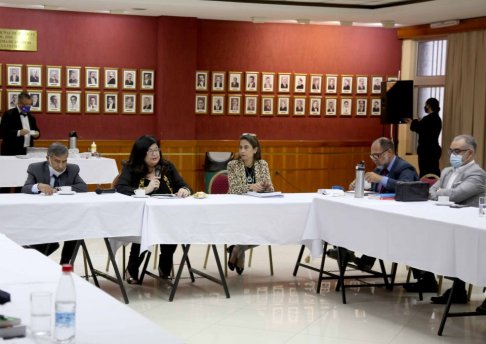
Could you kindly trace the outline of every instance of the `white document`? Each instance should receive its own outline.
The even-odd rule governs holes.
[[[271,198],[280,197],[284,197],[284,195],[280,192],[264,192],[262,193],[250,191],[245,194],[242,195],[246,195],[261,198]]]

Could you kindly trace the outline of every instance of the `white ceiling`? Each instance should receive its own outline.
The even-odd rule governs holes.
[[[196,17],[202,19],[250,21],[252,17],[265,17],[267,22],[282,22],[295,23],[295,19],[311,19],[311,24],[338,25],[340,21],[351,21],[360,26],[380,26],[381,21],[393,21],[400,26],[410,26],[454,19],[462,19],[486,16],[486,0],[438,0],[410,5],[383,8],[374,10],[292,6],[248,4],[229,2],[217,2],[197,0],[37,0],[0,0],[0,6],[8,7],[42,9],[44,5],[60,6],[60,10],[84,12],[107,13],[111,10],[124,10],[127,15]],[[338,3],[374,5],[397,0],[306,0],[324,3]],[[144,8],[144,11],[134,11],[133,8]]]

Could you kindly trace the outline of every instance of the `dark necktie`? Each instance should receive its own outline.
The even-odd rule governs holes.
[[[53,175],[54,181],[54,188],[60,187],[61,186],[60,183],[60,177]]]
[[[383,176],[387,176],[388,175],[388,171],[386,168],[382,171],[381,175]],[[383,193],[384,191],[385,187],[383,184],[380,189],[379,193]]]

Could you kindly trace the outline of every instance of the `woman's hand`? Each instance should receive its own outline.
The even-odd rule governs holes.
[[[187,197],[189,195],[189,191],[187,189],[181,188],[176,194],[176,196],[183,198]]]
[[[264,191],[264,187],[259,183],[254,183],[256,184],[250,184],[249,186],[249,190],[253,191],[258,192]]]
[[[146,188],[146,194],[149,194],[153,192],[154,190],[159,188],[160,186],[160,177],[153,177],[150,181],[149,185]]]
[[[262,185],[262,187],[263,187],[265,191],[269,191],[271,188],[271,184],[265,179]]]

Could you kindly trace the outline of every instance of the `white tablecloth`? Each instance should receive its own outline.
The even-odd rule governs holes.
[[[20,194],[0,194],[0,233],[4,234],[20,245],[36,244],[71,240],[97,238],[107,238],[123,236],[141,236],[141,231],[145,204],[143,199],[137,199],[119,194],[107,194],[99,195],[92,193],[78,193],[74,195],[61,195],[55,194],[51,196]]]
[[[210,195],[205,199],[197,199],[190,197],[183,199],[147,199],[142,238],[142,250],[159,243],[200,244],[225,244],[229,243],[246,244],[269,244],[273,245],[300,244],[304,228],[312,200],[317,194],[312,193],[287,194],[282,198],[258,198],[240,195]]]
[[[442,275],[456,277],[478,286],[486,286],[486,218],[479,217],[477,208],[466,208],[454,209],[437,205],[433,202],[414,202],[410,203],[361,199],[356,199],[352,196],[340,197],[317,196],[313,201],[302,239],[311,250],[314,259],[322,253],[322,240],[346,248],[388,261],[407,265]]]
[[[113,179],[118,175],[118,170],[116,162],[114,159],[101,158],[93,158],[91,159],[68,159],[68,163],[77,164],[80,168],[80,175],[87,184],[105,184],[112,183]],[[20,159],[13,156],[0,156],[0,187],[16,187],[23,186],[27,178],[27,168],[32,163],[46,161],[46,158],[40,158]]]
[[[77,301],[76,318],[76,343],[104,344],[109,343],[125,344],[142,343],[182,343],[180,341],[139,314],[89,283],[73,274],[75,284]],[[58,282],[61,274],[61,267],[37,251],[22,249],[11,241],[12,249],[0,249],[0,289],[11,294],[11,302],[1,306],[2,314],[21,319],[23,325],[30,326],[30,293],[40,291],[52,291],[53,298],[52,323],[54,319],[54,300]],[[9,342],[26,344],[35,343],[31,338],[23,338],[9,341]],[[0,237],[0,243],[8,240]]]

